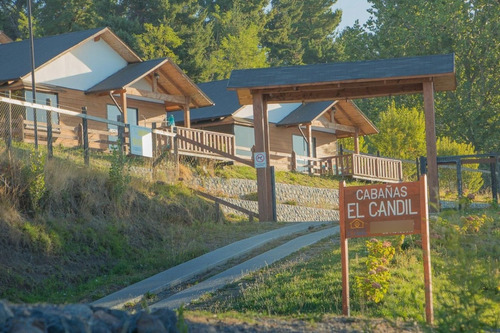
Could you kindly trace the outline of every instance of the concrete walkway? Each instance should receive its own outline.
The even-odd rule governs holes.
[[[339,226],[318,231],[313,233],[298,237],[276,248],[261,254],[210,278],[163,300],[148,306],[152,310],[165,307],[172,309],[176,309],[185,303],[186,305],[199,298],[206,293],[213,292],[223,287],[228,284],[236,281],[256,270],[260,269],[277,261],[299,250],[304,247],[311,245],[325,238],[333,235],[339,233]]]
[[[107,296],[92,303],[92,305],[114,308],[119,308],[130,302],[138,302],[147,293],[151,293],[156,294],[185,282],[197,276],[205,273],[216,267],[224,264],[231,260],[244,255],[270,242],[308,230],[310,228],[328,224],[327,222],[304,222],[294,224],[258,235],[239,241],[205,254],[146,279]]]

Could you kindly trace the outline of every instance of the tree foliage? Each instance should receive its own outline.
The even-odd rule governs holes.
[[[437,136],[447,136],[460,143],[472,143],[479,152],[500,151],[500,6],[497,0],[459,0],[435,1],[367,0],[371,5],[371,18],[362,27],[358,22],[337,34],[336,30],[343,12],[331,9],[336,0],[67,0],[32,0],[35,36],[51,35],[104,26],[108,26],[140,55],[146,59],[167,56],[172,58],[197,82],[227,78],[232,69],[308,64],[338,61],[349,61],[435,54],[456,53],[457,91],[435,93]],[[14,40],[28,38],[26,0],[2,0],[0,4],[0,29]],[[357,104],[374,122],[379,123],[384,112],[395,105],[402,110],[423,109],[421,94],[358,100]],[[411,150],[404,154],[412,155],[417,151]]]

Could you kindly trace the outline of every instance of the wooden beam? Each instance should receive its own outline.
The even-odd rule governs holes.
[[[357,127],[352,126],[344,125],[333,123],[329,123],[328,126],[328,128],[345,132],[354,133],[356,133],[356,130],[360,131],[359,130]]]
[[[434,97],[434,87],[433,82],[424,82],[423,87],[424,106],[425,118],[426,141],[427,153],[427,165],[428,171],[427,176],[429,192],[429,200],[431,213],[439,211],[439,188],[438,177],[437,154],[436,139],[435,120]]]
[[[126,92],[131,95],[136,96],[145,97],[154,99],[161,100],[165,102],[174,103],[180,105],[184,105],[186,102],[186,96],[165,94],[156,92],[152,92],[140,89],[133,88],[131,87],[127,87]]]
[[[374,97],[397,95],[403,94],[420,93],[422,92],[422,83],[417,83],[415,84],[397,86],[383,86],[354,88],[344,88],[328,90],[312,91],[300,91],[277,93],[270,93],[269,95],[268,102],[301,102],[306,101],[310,102],[315,101],[323,101],[341,99],[345,98],[352,99]]]

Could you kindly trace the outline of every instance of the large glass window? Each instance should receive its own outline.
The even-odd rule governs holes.
[[[249,148],[250,149],[255,145],[254,132],[254,127],[248,127],[236,125],[234,126],[235,142],[236,146]],[[236,154],[244,156],[251,156],[251,151],[239,149],[236,149]]]
[[[57,94],[49,93],[36,92],[36,103],[38,104],[47,105],[47,99],[49,99],[51,103],[51,106],[58,107],[58,98]],[[36,111],[37,119],[37,123],[47,123],[47,111],[38,109]],[[26,107],[26,120],[30,121],[34,121],[34,113],[33,108]],[[51,115],[52,120],[52,124],[59,124],[59,114],[56,112],[52,112]],[[25,91],[25,101],[32,102],[32,91]]]

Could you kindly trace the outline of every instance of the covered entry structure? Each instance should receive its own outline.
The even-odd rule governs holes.
[[[254,116],[255,148],[257,152],[264,152],[269,160],[270,143],[267,104],[273,102],[305,102],[331,100],[366,98],[419,93],[423,93],[425,114],[428,168],[428,178],[430,201],[433,207],[437,210],[439,201],[434,101],[434,91],[447,91],[456,89],[454,54],[438,55],[352,62],[254,69],[234,70],[228,83],[228,89],[237,91],[240,103],[244,105],[252,104]],[[261,220],[272,220],[270,169],[269,166],[257,169],[259,213]]]

